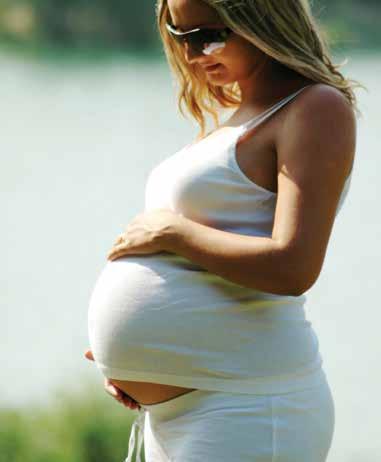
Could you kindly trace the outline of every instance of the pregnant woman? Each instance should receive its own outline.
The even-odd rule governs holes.
[[[139,429],[136,451],[138,462],[144,438],[145,462],[325,462],[334,432],[334,404],[322,363],[317,336],[305,314],[306,291],[316,282],[321,271],[333,225],[349,189],[356,144],[356,100],[353,90],[357,83],[344,77],[330,59],[328,49],[306,0],[267,0],[160,0],[157,5],[158,24],[168,62],[180,84],[179,103],[183,102],[202,128],[197,139],[155,166],[147,179],[144,212],[137,216],[118,237],[92,292],[89,309],[89,349],[85,354],[105,376],[105,388],[128,406],[139,410],[131,432],[127,461],[131,462],[135,446],[135,429]],[[236,108],[227,121],[219,125],[217,108]],[[205,134],[205,112],[211,114],[217,124],[213,133]]]

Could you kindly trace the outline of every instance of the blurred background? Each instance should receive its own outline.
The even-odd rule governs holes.
[[[194,139],[199,130],[194,120],[184,119],[177,110],[175,84],[165,60],[156,26],[154,1],[86,0],[0,0],[1,203],[2,217],[0,287],[1,318],[0,329],[0,462],[109,462],[123,460],[127,452],[130,424],[136,414],[115,402],[103,389],[103,376],[83,355],[88,346],[87,329],[88,300],[114,240],[128,222],[144,209],[144,184],[152,167]],[[336,429],[328,462],[373,462],[381,458],[381,438],[379,421],[381,380],[379,327],[381,320],[379,297],[381,242],[380,198],[379,109],[381,102],[381,2],[377,0],[314,0],[313,10],[330,41],[335,62],[349,61],[341,70],[346,76],[360,81],[369,91],[356,90],[363,116],[358,121],[357,155],[350,193],[336,220],[320,279],[307,294],[306,314],[318,336],[325,369],[336,401]]]

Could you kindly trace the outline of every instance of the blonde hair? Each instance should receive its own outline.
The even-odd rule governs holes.
[[[201,0],[216,10],[225,25],[246,39],[271,58],[313,81],[330,85],[341,91],[355,112],[360,114],[353,89],[357,87],[366,88],[357,81],[345,78],[339,70],[347,61],[337,65],[333,64],[329,50],[328,39],[312,13],[309,0],[283,0],[281,8],[276,0]],[[156,14],[158,27],[168,62],[181,87],[178,96],[178,107],[182,115],[185,115],[182,108],[183,103],[201,128],[198,139],[204,137],[206,128],[205,113],[211,113],[217,128],[219,124],[218,113],[215,108],[218,103],[221,108],[236,107],[240,105],[241,99],[238,83],[236,82],[220,86],[213,85],[206,77],[204,72],[198,67],[187,62],[182,47],[170,37],[165,24],[171,21],[167,0],[158,0],[156,6]]]

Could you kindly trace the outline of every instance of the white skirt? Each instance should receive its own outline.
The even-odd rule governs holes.
[[[276,394],[259,395],[202,390],[191,391],[172,399],[152,405],[142,405],[131,430],[128,456],[125,462],[131,462],[135,446],[135,429],[139,428],[136,461],[141,462],[140,454],[144,438],[144,453],[146,462],[306,462],[325,462],[333,439],[335,419],[334,401],[328,383],[325,379],[320,385],[305,390]]]

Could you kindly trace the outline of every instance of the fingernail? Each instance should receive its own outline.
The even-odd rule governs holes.
[[[109,389],[112,395],[116,397],[117,395],[118,397],[118,394],[116,390],[114,389],[116,388],[110,387]]]

